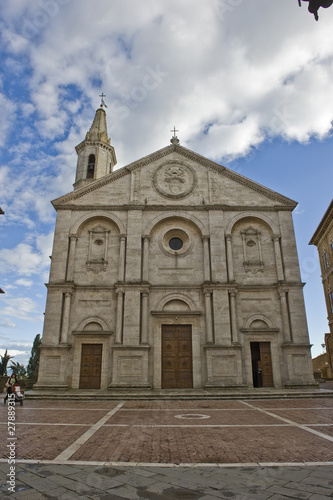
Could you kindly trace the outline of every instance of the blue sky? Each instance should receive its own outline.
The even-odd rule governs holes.
[[[76,165],[75,146],[82,141],[91,124],[102,90],[106,95],[109,132],[121,167],[168,144],[171,130],[175,124],[181,144],[299,202],[293,215],[302,276],[306,284],[304,291],[313,356],[320,354],[324,335],[328,328],[317,253],[308,243],[332,198],[333,118],[333,9],[320,9],[320,21],[316,23],[304,4],[299,9],[297,1],[237,0],[211,0],[205,4],[196,0],[145,0],[144,4],[133,0],[38,0],[17,0],[0,4],[1,65],[0,72],[0,205],[6,214],[0,217],[0,286],[7,292],[0,295],[0,354],[6,347],[17,362],[27,363],[35,334],[42,332],[46,293],[55,219],[51,200],[72,190]]]

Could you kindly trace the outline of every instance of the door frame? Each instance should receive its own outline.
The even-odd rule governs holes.
[[[281,350],[281,343],[279,340],[279,331],[274,332],[264,331],[256,332],[253,329],[250,333],[248,330],[243,335],[243,343],[244,347],[243,352],[244,381],[247,387],[253,389],[252,359],[250,342],[269,342],[271,349],[271,357],[273,377],[273,388],[282,388],[281,364],[280,361],[283,354]]]
[[[153,353],[153,387],[157,389],[162,389],[162,325],[191,325],[192,329],[192,362],[193,388],[203,388],[205,381],[202,372],[202,366],[203,350],[201,346],[201,332],[204,328],[200,328],[201,324],[201,312],[190,312],[184,313],[180,311],[173,313],[155,313],[153,323],[154,346]]]
[[[103,353],[103,344],[101,343],[82,343],[81,348],[81,359],[80,370],[79,383],[79,387],[80,389],[84,389],[99,390],[101,386],[102,363]],[[82,383],[81,376],[83,379],[82,371],[82,367],[83,347],[86,346],[99,346],[100,355],[99,374],[99,387],[81,387],[81,381]],[[90,353],[90,357],[94,354]]]
[[[79,389],[80,378],[81,360],[82,344],[102,344],[102,354],[101,377],[100,389],[95,390],[106,390],[111,381],[112,372],[111,367],[111,336],[112,332],[89,332],[85,331],[83,332],[73,332],[74,337],[73,348],[72,384],[71,385],[73,389]]]
[[[274,381],[272,361],[271,346],[271,342],[254,342],[250,342],[251,356],[252,369],[253,381],[253,387],[256,388],[274,387]],[[263,344],[268,345],[269,347],[270,366],[271,372],[272,385],[267,385],[267,379],[265,379],[264,373],[262,367],[263,362],[262,358],[263,350]],[[255,359],[255,354],[258,354],[258,359]],[[256,349],[255,350],[254,345],[257,345]]]
[[[193,354],[192,325],[190,324],[171,324],[173,325],[163,323],[161,326],[161,337],[162,341],[161,360],[161,383],[163,387],[163,329],[164,327],[168,327],[174,329],[180,328],[182,327],[186,327],[189,329],[191,344],[191,353],[190,351],[191,359],[191,382],[192,384],[190,388],[193,388]],[[174,389],[172,388],[171,388],[161,387],[164,389]],[[176,390],[179,389],[184,389],[180,387],[178,388],[173,388]],[[179,342],[178,345],[179,347]]]

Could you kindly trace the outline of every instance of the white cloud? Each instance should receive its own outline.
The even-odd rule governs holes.
[[[7,134],[12,127],[16,117],[15,118],[16,105],[12,102],[6,97],[0,93],[0,107],[1,111],[0,130],[0,147],[4,146],[6,143]]]
[[[31,280],[25,279],[21,278],[23,279],[19,279],[15,281],[15,284],[19,286],[31,287],[33,285],[33,281]]]
[[[51,254],[53,237],[53,232],[47,235],[32,236],[33,244],[27,243],[19,243],[14,249],[4,249],[0,250],[0,268],[3,273],[13,272],[21,276],[29,276],[43,272],[49,267],[49,255]],[[30,280],[23,280],[26,283]],[[21,286],[23,283],[21,280]],[[18,281],[15,282],[17,285]]]
[[[17,298],[13,298],[3,299],[4,306],[0,310],[2,316],[8,316],[20,319],[23,319],[27,321],[31,321],[35,322],[40,320],[40,317],[36,316],[39,312],[37,303],[29,297],[21,297]]]
[[[11,319],[5,318],[1,318],[0,321],[0,327],[13,328],[17,327],[15,326],[17,325],[10,320]]]

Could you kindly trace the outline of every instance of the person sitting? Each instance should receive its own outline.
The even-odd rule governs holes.
[[[18,383],[17,382],[16,374],[13,372],[11,376],[6,383],[7,393],[4,399],[4,404],[5,404],[7,400],[9,395],[13,393],[13,386]]]

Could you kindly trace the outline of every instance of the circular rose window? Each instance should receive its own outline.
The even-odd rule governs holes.
[[[187,255],[191,249],[193,244],[192,240],[187,233],[183,230],[179,228],[175,228],[173,229],[168,229],[165,233],[161,233],[159,240],[159,245],[162,251],[167,255],[176,255],[180,257]]]
[[[169,246],[172,250],[176,251],[181,250],[183,246],[183,242],[181,238],[177,237],[174,237],[169,240]]]

